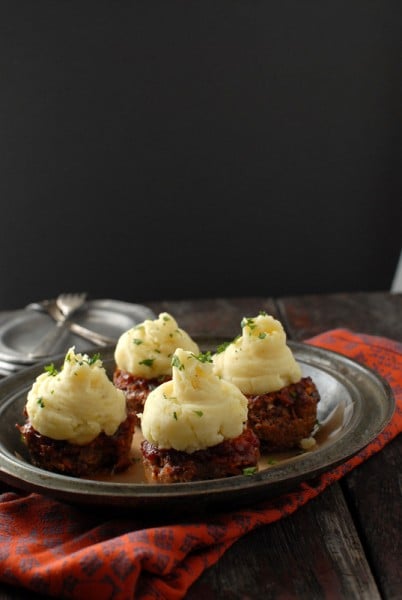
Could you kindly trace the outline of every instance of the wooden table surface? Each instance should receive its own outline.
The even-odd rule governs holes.
[[[290,516],[275,523],[258,528],[237,541],[214,566],[205,571],[190,589],[186,597],[190,600],[220,599],[231,600],[269,599],[282,600],[355,600],[402,600],[402,469],[402,435],[398,437],[380,452]],[[181,327],[196,337],[232,338],[237,335],[242,317],[255,315],[264,310],[281,320],[290,339],[300,341],[330,329],[340,327],[402,341],[402,294],[366,293],[319,295],[279,298],[240,298],[153,302],[148,304],[157,313],[165,310],[174,315]],[[0,600],[40,598],[29,592],[3,585],[0,589]]]

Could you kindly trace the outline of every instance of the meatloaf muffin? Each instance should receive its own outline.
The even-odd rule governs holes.
[[[246,469],[255,467],[260,453],[259,449],[260,445],[258,438],[251,429],[246,429],[236,438],[226,440],[209,448],[198,450],[192,453],[171,449],[161,449],[145,440],[142,445],[143,462],[148,481],[162,483],[186,482],[198,480],[205,480],[226,477],[243,474]]]
[[[102,432],[92,441],[82,445],[76,444],[63,440],[56,440],[43,435],[36,431],[29,421],[23,425],[18,427],[28,449],[32,464],[41,468],[57,473],[79,477],[90,476],[103,471],[116,472],[125,470],[131,463],[130,453],[136,418],[134,414],[129,414],[126,420],[121,423],[115,433],[111,436]]]
[[[301,445],[305,439],[310,437],[317,421],[317,404],[319,400],[319,393],[314,383],[310,377],[305,377],[298,382],[284,387],[277,391],[256,395],[247,395],[248,401],[248,422],[250,426],[260,439],[265,450],[272,451],[292,449]]]
[[[257,464],[260,457],[260,446],[258,438],[252,430],[247,427],[247,399],[236,386],[215,376],[212,369],[212,364],[206,355],[197,355],[179,348],[175,351],[172,361],[172,380],[160,385],[148,395],[141,418],[142,431],[145,439],[141,446],[144,468],[148,481],[156,483],[172,483],[211,479],[243,474],[245,469],[257,469]]]
[[[264,312],[254,318],[243,318],[241,325],[243,334],[213,356],[214,370],[217,375],[235,384],[248,399],[248,424],[256,434],[265,450],[287,450],[299,447],[305,448],[305,440],[311,437],[317,421],[317,407],[320,397],[317,387],[310,377],[302,377],[301,369],[286,342],[286,335],[280,322]]]
[[[75,354],[74,348],[70,348],[66,355],[62,368],[58,370],[52,365],[45,367],[45,371],[39,375],[28,393],[26,404],[24,408],[25,424],[17,426],[26,445],[33,464],[47,470],[78,477],[90,476],[101,471],[121,471],[131,464],[131,447],[135,428],[136,416],[128,411],[124,393],[116,388],[109,379],[98,355],[91,358],[85,354]]]
[[[125,332],[121,335],[117,343],[114,356],[116,365],[113,376],[114,385],[125,393],[129,408],[136,413],[142,412],[145,401],[151,391],[161,384],[171,379],[172,375],[171,361],[174,351],[179,347],[197,354],[199,350],[198,346],[184,330],[178,327],[176,320],[169,314],[164,312],[155,320],[148,319]]]

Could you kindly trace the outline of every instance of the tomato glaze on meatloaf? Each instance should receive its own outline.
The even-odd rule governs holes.
[[[319,393],[315,384],[310,377],[304,377],[299,382],[288,385],[277,391],[259,395],[246,395],[248,402],[248,425],[256,434],[265,450],[281,451],[295,448],[300,444],[301,440],[310,436],[317,422],[317,405],[320,399]]]
[[[171,379],[171,375],[162,375],[158,377],[148,379],[144,377],[136,376],[120,368],[115,368],[113,375],[113,382],[116,387],[124,392],[126,398],[128,410],[135,413],[141,413],[149,393],[161,384]]]
[[[142,442],[141,448],[144,468],[147,479],[150,483],[173,483],[222,478],[243,474],[245,468],[255,467],[260,457],[260,443],[258,438],[252,430],[247,428],[238,437],[226,440],[214,446],[189,453],[172,449],[161,449],[146,440]]]
[[[103,471],[118,472],[125,470],[131,463],[131,447],[136,421],[136,415],[129,412],[126,420],[121,423],[114,434],[110,436],[102,432],[90,442],[85,444],[77,444],[62,440],[56,440],[41,434],[35,430],[29,420],[23,425],[16,425],[28,450],[32,463],[36,466],[46,470],[76,477],[90,476]]]

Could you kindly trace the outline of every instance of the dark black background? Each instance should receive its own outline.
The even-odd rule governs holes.
[[[216,296],[280,295],[322,292],[389,289],[402,243],[402,34],[402,2],[371,0],[350,1],[154,0],[125,2],[13,1],[0,2],[0,196],[1,200],[0,309],[21,307],[28,302],[65,291],[86,290],[91,296],[136,301]]]

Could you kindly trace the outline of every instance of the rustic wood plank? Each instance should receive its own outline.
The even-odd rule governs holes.
[[[281,319],[291,338],[297,340],[303,340],[329,329],[338,328],[346,328],[363,333],[387,337],[397,340],[402,340],[402,294],[391,294],[384,292],[347,294],[346,293],[323,295],[308,295],[280,298],[277,303]]]
[[[384,449],[346,477],[342,485],[357,526],[365,543],[368,559],[377,582],[384,598],[395,599],[401,597],[402,581],[401,567],[402,547],[402,436],[400,435]]]
[[[375,600],[380,598],[376,585],[366,561],[364,552],[339,486],[335,485],[301,508],[291,517],[257,529],[236,542],[213,567],[208,570],[193,584],[187,595],[186,600],[202,600],[209,598],[236,600],[253,599],[277,600],[278,598],[320,600],[327,598],[334,600],[344,600],[352,598],[364,598]]]

